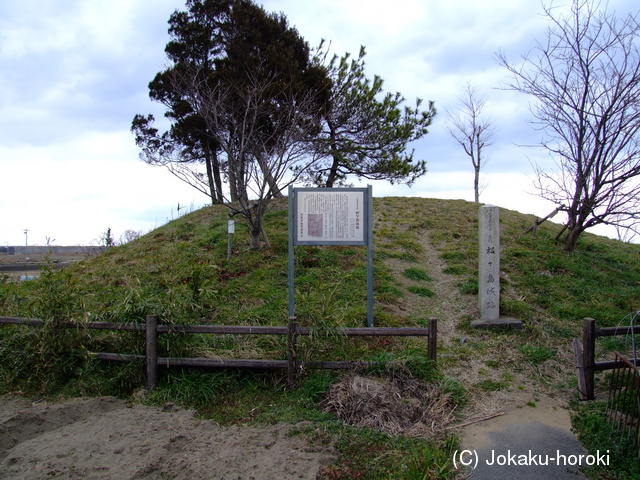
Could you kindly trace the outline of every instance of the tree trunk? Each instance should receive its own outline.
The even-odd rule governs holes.
[[[218,203],[218,191],[215,184],[214,177],[214,171],[212,163],[212,156],[211,151],[207,148],[205,151],[205,162],[207,177],[209,191],[210,193],[211,203],[214,204]]]
[[[585,206],[585,200],[582,199],[581,192],[586,190],[586,184],[583,177],[581,177],[576,180],[577,187],[574,193],[572,203],[567,212],[568,217],[566,225],[567,233],[564,242],[564,252],[571,252],[575,250],[578,239],[585,229],[583,224],[588,216],[588,211]]]
[[[255,250],[260,249],[261,245],[260,240],[260,236],[262,235],[266,248],[270,249],[270,243],[264,228],[264,217],[270,201],[266,199],[261,202],[255,204],[253,208],[245,209],[244,215],[247,221],[249,227],[250,243],[250,248]]]
[[[247,191],[247,183],[245,165],[246,167],[245,158],[243,157],[238,160],[239,161],[238,168],[236,174],[236,189],[238,198],[236,199],[241,203],[248,203],[249,197]]]
[[[337,177],[338,171],[341,161],[341,157],[338,151],[337,145],[335,141],[335,130],[332,124],[329,121],[328,125],[330,130],[331,140],[331,153],[333,160],[332,165],[329,172],[325,186],[327,188],[333,188],[335,181]]]
[[[479,180],[481,165],[481,161],[480,157],[481,153],[480,138],[480,134],[478,131],[476,134],[475,148],[476,150],[475,160],[472,155],[472,163],[474,167],[474,186],[475,202],[479,204]],[[473,144],[471,147],[473,152]]]
[[[328,174],[327,179],[325,186],[327,188],[333,188],[334,183],[337,176],[337,171],[339,164],[339,160],[335,154],[333,157],[333,162]]]
[[[259,228],[258,227],[257,231],[254,229],[250,229],[250,247],[252,250],[256,250],[260,249],[260,241],[261,229]]]
[[[474,168],[474,188],[475,202],[479,204],[479,181],[480,169],[481,168],[478,167]]]
[[[236,159],[228,158],[228,172],[231,201],[234,202],[238,201],[242,203],[248,203],[247,187],[245,183],[244,160],[242,159]]]
[[[569,229],[566,237],[564,241],[564,252],[573,252],[577,246],[577,242],[583,230],[576,227]]]
[[[231,162],[229,161],[228,175],[229,181],[229,187],[230,199],[232,203],[238,200],[237,181],[235,172],[231,165]]]
[[[268,164],[264,159],[263,154],[257,154],[256,158],[265,178],[270,190],[270,194],[266,195],[268,197],[279,198],[283,198],[283,194],[277,184],[277,181],[274,179],[273,174]]]
[[[222,185],[222,179],[220,169],[220,165],[217,153],[214,149],[212,152],[212,163],[213,163],[212,167],[215,187],[216,187],[217,197],[217,203],[224,203],[224,195]]]

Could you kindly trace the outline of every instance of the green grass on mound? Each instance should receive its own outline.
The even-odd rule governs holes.
[[[264,221],[272,249],[249,250],[247,225],[237,220],[231,259],[227,260],[227,207],[206,207],[171,222],[131,242],[61,270],[45,269],[37,280],[19,283],[0,277],[0,315],[39,318],[47,322],[43,328],[0,326],[0,393],[14,390],[43,395],[131,395],[144,384],[143,365],[134,363],[110,364],[97,361],[89,352],[144,353],[144,335],[127,332],[64,330],[55,327],[58,321],[142,323],[147,315],[158,315],[162,324],[286,325],[288,314],[287,277],[287,200],[274,202]],[[365,326],[367,313],[366,248],[298,246],[295,250],[295,289],[298,325],[314,327],[314,335],[297,339],[303,360],[377,360],[389,362],[410,377],[439,384],[461,412],[470,396],[518,388],[516,378],[527,378],[536,388],[564,393],[576,390],[570,338],[579,336],[583,317],[595,317],[600,325],[618,325],[631,309],[640,309],[640,248],[586,233],[573,253],[567,254],[554,239],[561,226],[546,221],[534,235],[522,233],[534,223],[534,217],[503,209],[501,213],[501,314],[524,320],[524,330],[488,332],[470,329],[473,310],[448,320],[449,337],[440,339],[438,369],[429,363],[424,339],[381,337],[355,339],[333,334],[331,328]],[[330,387],[342,378],[340,372],[302,371],[298,390],[289,391],[282,372],[180,369],[161,370],[158,388],[146,396],[145,402],[160,405],[168,401],[195,408],[204,416],[231,423],[311,422],[311,426],[300,433],[317,442],[335,438],[339,460],[323,472],[324,478],[450,478],[454,473],[448,459],[457,439],[444,435],[427,440],[389,434],[346,425],[318,407]],[[432,265],[426,261],[428,243],[445,265],[442,273],[454,279],[458,294],[472,305],[478,289],[478,205],[470,202],[411,198],[375,198],[374,203],[374,289],[376,326],[422,326],[434,313],[427,310],[417,316],[409,314],[412,300],[445,304],[453,300],[439,291]],[[273,336],[233,336],[162,334],[159,355],[175,356],[286,359],[286,339]],[[446,374],[448,369],[465,365],[472,358],[483,362],[475,384],[465,385]],[[618,347],[613,339],[598,350],[606,352]],[[384,377],[388,371],[363,372]],[[391,267],[392,263],[404,265],[398,272]]]

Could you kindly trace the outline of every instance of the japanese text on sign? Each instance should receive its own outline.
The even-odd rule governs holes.
[[[365,242],[364,213],[364,192],[360,191],[298,191],[297,196],[297,233],[297,242],[317,242],[318,244],[347,242],[361,245]]]

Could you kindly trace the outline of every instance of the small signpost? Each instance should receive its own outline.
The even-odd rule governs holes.
[[[373,256],[372,187],[360,188],[296,188],[289,186],[289,249],[288,272],[289,304],[289,317],[295,317],[294,284],[294,246],[299,245],[359,245],[368,247],[367,275],[368,293],[368,313],[367,326],[374,327],[373,308]]]
[[[232,239],[233,235],[235,232],[235,222],[233,219],[229,219],[231,220],[228,220],[228,243],[227,256],[227,260],[230,260],[232,252]]]

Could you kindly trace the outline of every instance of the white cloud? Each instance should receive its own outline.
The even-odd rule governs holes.
[[[146,230],[167,220],[178,205],[203,205],[207,199],[163,170],[141,163],[129,127],[135,113],[154,113],[160,121],[163,109],[148,100],[148,84],[165,63],[164,48],[168,40],[167,22],[172,11],[185,9],[185,0],[23,0],[0,2],[0,176],[0,244],[24,242],[23,228],[30,228],[32,241],[44,244],[46,236],[57,239],[56,243],[87,243],[111,227],[117,234],[125,229]],[[332,42],[332,52],[357,54],[361,44],[367,46],[367,73],[381,75],[388,91],[400,91],[411,105],[416,97],[435,101],[440,112],[426,137],[414,144],[416,158],[427,160],[429,172],[411,188],[375,183],[374,195],[416,195],[473,200],[471,169],[467,156],[443,130],[444,109],[455,107],[457,97],[468,80],[491,95],[489,114],[496,118],[496,143],[488,152],[490,160],[485,172],[488,185],[481,199],[509,208],[546,216],[548,207],[523,192],[532,185],[525,175],[532,172],[529,159],[546,161],[539,152],[515,146],[534,143],[538,134],[526,125],[528,99],[495,88],[504,75],[491,56],[502,46],[515,59],[532,47],[534,39],[542,33],[539,2],[504,0],[483,3],[475,0],[397,0],[390,4],[381,0],[263,0],[266,11],[281,11],[313,47],[323,38]],[[610,0],[611,6],[623,12],[638,8],[632,0]]]
[[[35,243],[45,243],[45,237],[55,238],[57,244],[90,243],[109,227],[116,233],[129,229],[145,231],[170,219],[177,204],[201,206],[206,203],[206,198],[170,175],[161,168],[150,167],[137,158],[138,153],[127,132],[104,134],[95,132],[82,139],[52,147],[33,147],[26,149],[0,149],[0,158],[6,159],[2,164],[3,177],[13,179],[4,186],[0,201],[3,218],[0,234],[2,242],[17,243],[25,227],[31,230],[29,238]]]

